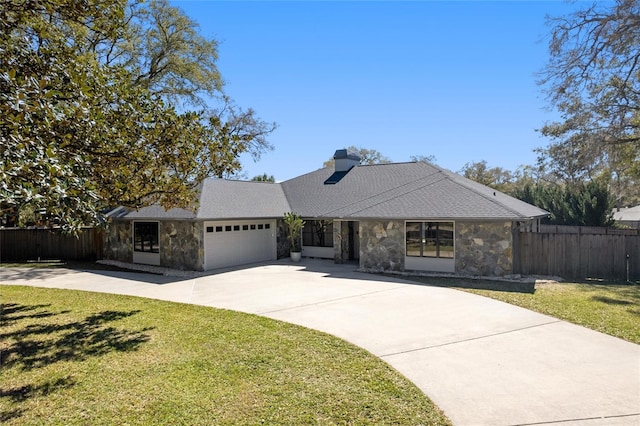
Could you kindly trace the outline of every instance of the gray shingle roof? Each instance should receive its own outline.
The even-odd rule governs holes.
[[[203,186],[200,199],[200,205],[197,216],[199,219],[262,218],[277,218],[281,217],[290,210],[282,188],[280,184],[266,182],[244,181],[235,181],[216,179],[206,179]]]
[[[354,219],[379,218],[432,219],[456,219],[515,220],[546,216],[547,212],[502,193],[431,164],[419,162],[372,165],[355,166],[341,181],[334,185],[324,185],[324,181],[333,173],[333,169],[325,168],[281,183],[292,210],[305,217],[349,218]]]
[[[199,194],[199,203],[194,206],[194,211],[175,208],[166,211],[161,207],[156,205],[142,208],[137,211],[131,211],[123,217],[130,219],[215,219],[272,218],[282,217],[284,213],[290,210],[281,186],[275,183],[247,181],[236,181],[211,178],[205,180],[201,186]]]
[[[354,166],[338,183],[329,185],[323,184],[335,171],[331,168],[324,168],[281,183],[254,182],[207,179],[202,184],[199,199],[199,206],[195,212],[183,209],[171,209],[167,211],[156,205],[125,214],[126,219],[223,219],[278,218],[290,210],[308,218],[379,219],[420,219],[517,220],[547,216],[548,212],[434,165],[422,162]]]
[[[640,221],[640,206],[636,206],[629,208],[615,209],[613,212],[613,219],[619,221]]]
[[[142,220],[147,219],[155,220],[162,219],[173,219],[177,220],[186,219],[193,219],[197,216],[192,211],[184,209],[174,208],[167,210],[160,206],[156,205],[145,207],[135,211],[131,211],[124,215],[117,216],[121,218]]]

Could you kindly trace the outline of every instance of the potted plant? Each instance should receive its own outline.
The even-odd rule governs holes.
[[[292,212],[284,213],[284,222],[287,227],[287,231],[288,237],[290,244],[290,254],[292,261],[299,262],[301,257],[301,249],[300,238],[302,229],[305,223],[302,219],[298,214]]]

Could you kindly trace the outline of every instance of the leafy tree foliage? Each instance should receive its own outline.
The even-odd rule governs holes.
[[[257,119],[252,110],[242,111],[221,93],[218,109],[194,111],[178,110],[171,104],[177,97],[192,100],[221,86],[219,75],[212,65],[216,57],[213,42],[207,45],[193,33],[194,25],[165,2],[152,2],[145,12],[138,3],[127,4],[125,0],[27,0],[3,2],[0,8],[0,185],[0,215],[8,225],[16,223],[21,211],[34,215],[40,224],[57,223],[70,231],[100,221],[104,207],[120,205],[136,208],[153,203],[169,207],[190,207],[198,183],[207,176],[231,173],[239,168],[238,154],[249,151],[255,155],[268,146],[265,138],[275,127]],[[187,40],[203,42],[210,52],[201,53],[212,61],[191,57],[186,42],[174,42],[180,33]],[[140,51],[127,41],[132,34],[141,35],[149,31]],[[139,13],[144,24],[135,24],[134,13]],[[199,59],[205,64],[200,70],[196,69]]]
[[[192,106],[200,108],[211,126],[215,137],[224,138],[234,143],[234,154],[250,152],[254,160],[258,160],[263,153],[274,148],[266,139],[276,128],[275,123],[267,123],[257,117],[254,110],[240,108],[222,91],[223,81],[216,64],[218,59],[217,42],[200,36],[198,24],[164,0],[153,0],[148,3],[131,0],[126,11],[126,37],[96,43],[96,51],[101,61],[108,64],[121,64],[135,75],[135,82],[172,104],[185,108]],[[235,163],[233,170],[223,168],[215,173],[218,177],[230,175],[240,166],[236,156],[232,157]],[[213,101],[215,107],[207,107]]]
[[[502,192],[509,193],[513,191],[515,183],[515,177],[510,171],[499,167],[489,167],[487,161],[483,160],[482,161],[465,163],[467,164],[458,172],[467,178],[475,181],[484,185],[489,186]]]
[[[638,198],[637,190],[640,174],[640,3],[634,0],[617,0],[613,2],[595,3],[568,16],[548,19],[552,29],[549,47],[550,59],[542,73],[540,82],[550,102],[561,113],[561,121],[546,124],[541,130],[543,135],[550,137],[552,141],[548,147],[538,150],[540,164],[561,180],[570,184],[598,177],[610,177],[612,192],[619,202],[626,204],[629,198]]]
[[[571,185],[564,185],[537,183],[528,183],[521,187],[517,188],[514,195],[520,199],[550,212],[551,216],[547,221],[551,224],[581,226],[609,226],[613,223],[612,218],[612,211],[613,201],[605,184],[598,181],[590,181],[586,183],[578,183]]]
[[[198,31],[198,24],[185,15],[178,9],[169,5],[167,0],[153,0],[148,3],[132,2],[127,9],[128,37],[104,43],[98,51],[102,59],[107,63],[120,63],[131,69],[136,69],[136,81],[155,93],[160,94],[175,103],[191,103],[202,106],[206,105],[203,95],[213,95],[222,90],[222,79],[217,67],[217,41],[203,38]]]
[[[564,183],[552,180],[550,176],[542,175],[535,169],[531,167],[521,167],[514,172],[498,167],[490,168],[485,160],[477,162],[467,163],[460,172],[467,178],[488,186],[548,211],[551,215],[547,222],[552,224],[582,226],[609,226],[613,223],[611,215],[614,199],[608,189],[605,179],[593,180],[582,182]]]
[[[413,155],[411,156],[410,157],[410,161],[417,162],[422,162],[435,164],[437,160],[435,156],[433,155],[423,156],[425,155]]]
[[[355,153],[359,155],[361,159],[361,164],[371,165],[376,164],[382,164],[391,163],[391,159],[385,156],[377,150],[373,149],[368,149],[354,146],[350,146],[346,149]],[[323,163],[323,167],[334,167],[335,162],[333,157]]]
[[[275,182],[275,177],[272,175],[267,175],[265,172],[264,174],[255,176],[251,179],[252,181],[267,182]]]

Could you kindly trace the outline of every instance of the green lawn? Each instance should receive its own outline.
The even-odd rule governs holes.
[[[293,325],[256,316],[218,309],[106,294],[16,286],[0,286],[1,313],[0,318],[0,424],[91,424],[251,425],[260,424],[406,424],[449,425],[449,421],[417,388],[385,363],[367,352],[332,336]]]

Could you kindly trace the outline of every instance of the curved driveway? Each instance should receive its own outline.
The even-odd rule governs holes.
[[[355,272],[355,265],[336,265],[329,261],[305,260],[299,264],[278,262],[188,278],[181,278],[129,272],[13,269],[0,269],[0,283],[87,290],[140,296],[243,311],[314,328],[340,337],[366,349],[387,362],[411,380],[435,402],[456,425],[640,425],[640,346],[550,317],[486,298],[451,289],[414,284],[404,280]]]

